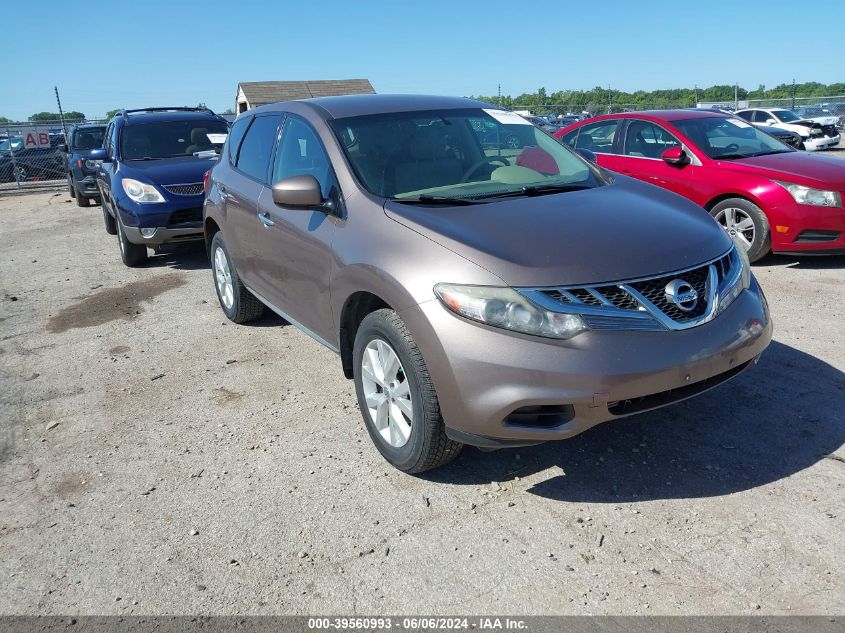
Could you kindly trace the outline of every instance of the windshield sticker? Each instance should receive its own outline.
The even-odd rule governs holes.
[[[743,128],[747,128],[752,127],[749,123],[746,123],[746,122],[739,119],[727,119],[727,122],[737,127]]]
[[[207,133],[206,135],[209,141],[214,144],[220,144],[224,143],[228,135],[224,133]]]
[[[500,123],[514,125],[514,124],[521,125],[532,125],[531,123],[519,115],[509,111],[493,109],[483,109],[484,112]]]

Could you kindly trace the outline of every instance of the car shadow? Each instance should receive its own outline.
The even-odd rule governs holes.
[[[514,481],[556,466],[562,469],[529,487],[528,493],[559,501],[610,503],[719,496],[750,489],[791,476],[837,451],[845,440],[845,373],[818,359],[784,344],[772,342],[757,366],[709,392],[670,407],[600,425],[572,439],[533,447],[489,452],[467,449],[454,463],[422,476],[431,481],[463,485]]]
[[[800,255],[770,254],[754,263],[753,267],[762,266],[777,267],[812,270],[840,269],[845,268],[845,254],[841,255]]]
[[[209,269],[210,265],[204,243],[197,241],[175,246],[169,246],[154,255],[150,256],[143,266],[147,268],[159,268],[168,267],[177,270],[194,270]]]

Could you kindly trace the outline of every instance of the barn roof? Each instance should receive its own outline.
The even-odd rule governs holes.
[[[251,107],[255,107],[270,103],[299,99],[318,97],[355,94],[376,94],[369,80],[363,79],[347,79],[345,80],[284,81],[244,82],[239,83],[239,89],[245,96]]]

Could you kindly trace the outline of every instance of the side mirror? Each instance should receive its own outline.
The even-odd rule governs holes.
[[[324,202],[320,185],[316,178],[311,175],[300,175],[285,178],[272,185],[272,197],[275,204],[283,207],[307,209],[322,206]]]
[[[683,165],[689,163],[689,158],[685,151],[679,146],[673,147],[664,150],[661,154],[661,159],[668,164],[675,165]]]
[[[58,145],[58,149],[59,151],[64,153],[68,153],[68,148],[67,144],[63,143],[62,143]]]
[[[90,151],[87,159],[93,161],[109,161],[108,151],[104,148],[99,148]]]
[[[575,150],[581,157],[594,164],[597,164],[597,158],[595,154],[591,151],[584,148],[580,148]]]
[[[776,125],[777,123],[778,122],[774,119],[770,118],[771,119],[767,119],[765,124],[768,125]]]

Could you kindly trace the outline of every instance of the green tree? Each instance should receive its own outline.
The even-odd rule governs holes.
[[[116,108],[118,109],[109,110],[105,115],[105,119],[110,119],[115,116],[116,113],[124,109],[125,108]]]
[[[235,114],[234,110],[230,107],[228,108],[221,113],[223,114],[230,115]]]
[[[12,121],[8,118],[4,116],[0,116],[0,124],[2,124],[11,123]]]
[[[53,121],[61,119],[58,113],[46,112],[40,112],[30,116],[28,120],[37,122],[38,121]]]

